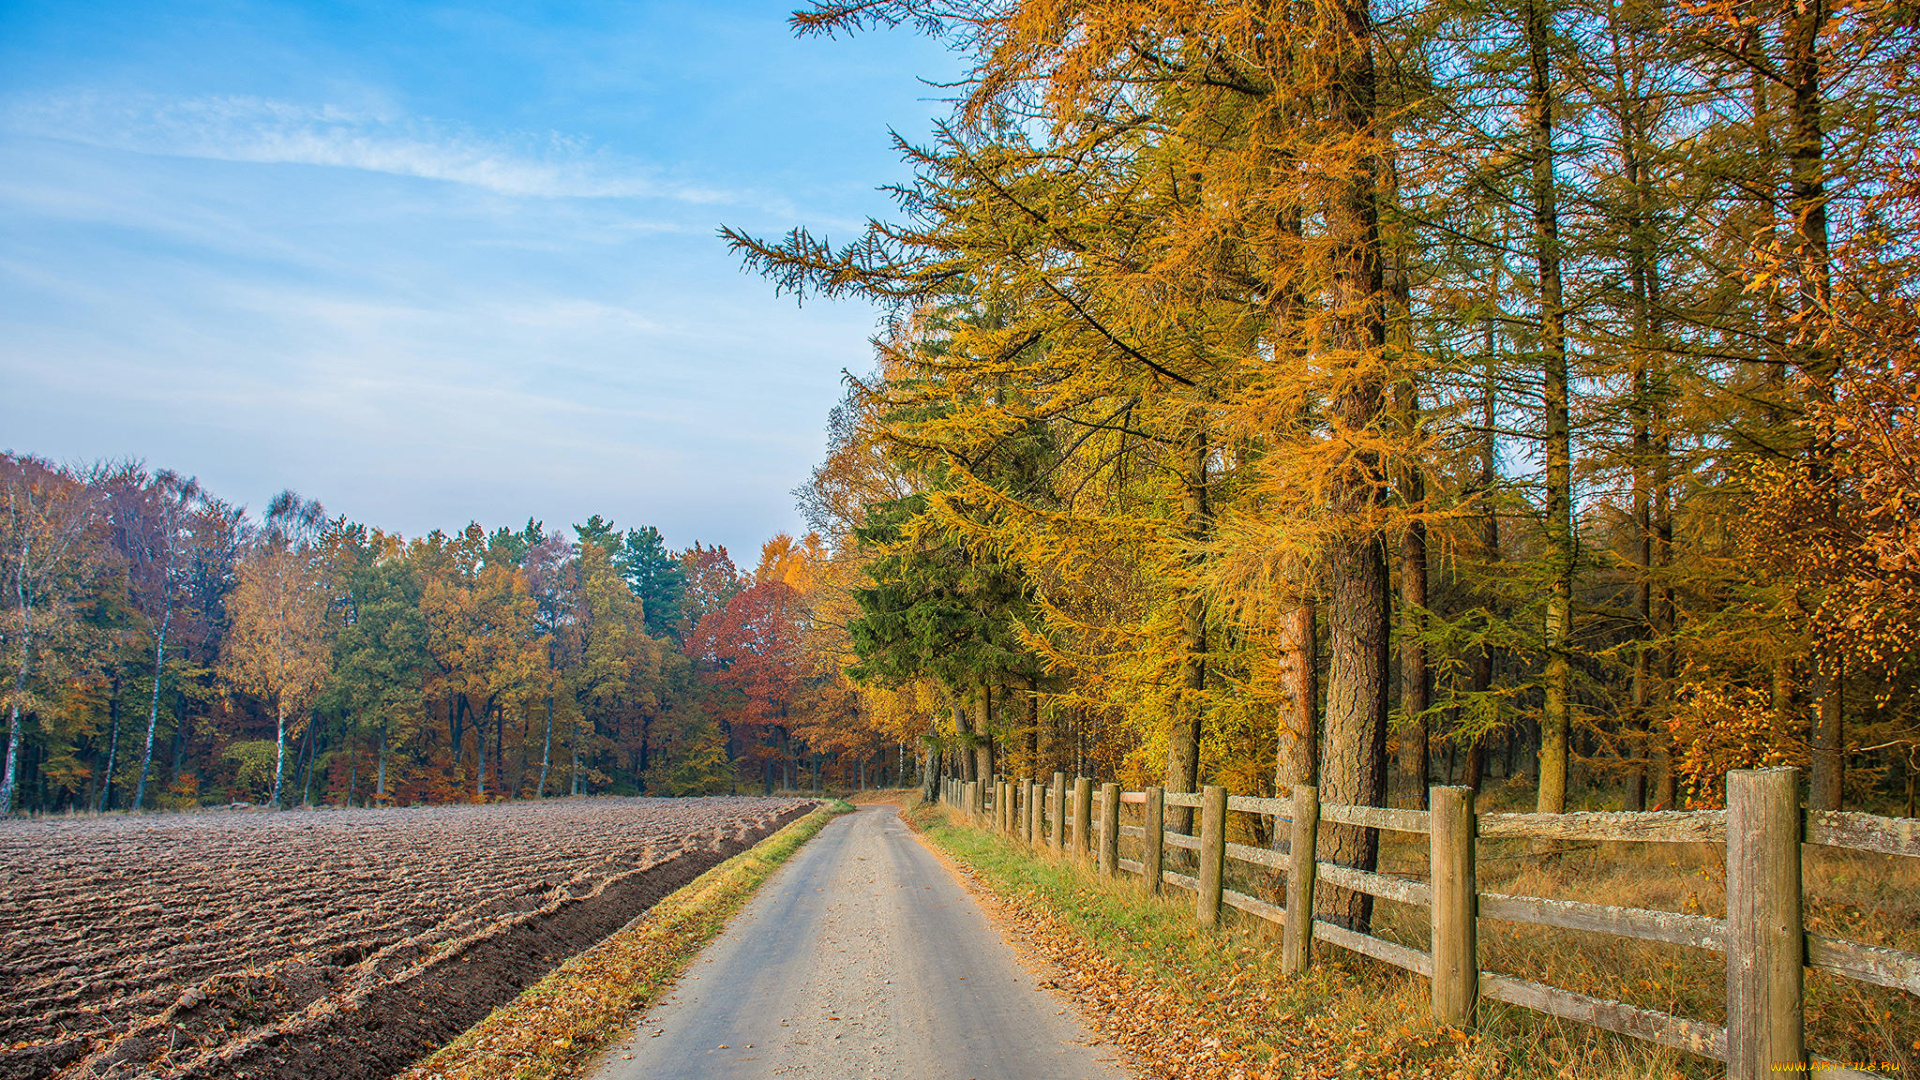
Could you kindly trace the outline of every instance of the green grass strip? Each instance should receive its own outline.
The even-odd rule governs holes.
[[[834,817],[854,807],[838,801],[795,821],[751,848],[714,867],[658,903],[636,921],[561,966],[431,1056],[402,1074],[399,1080],[553,1080],[576,1076],[617,1036],[626,1031],[639,1011],[654,1003],[770,875]]]

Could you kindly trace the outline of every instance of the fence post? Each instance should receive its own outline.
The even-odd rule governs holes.
[[[1806,1063],[1803,1028],[1803,991],[1804,937],[1802,919],[1801,822],[1796,768],[1735,770],[1727,773],[1727,1013],[1728,1017],[1727,1072],[1728,1080],[1757,1080],[1803,1069]]]
[[[1283,947],[1283,969],[1290,974],[1304,973],[1310,964],[1319,808],[1317,788],[1307,785],[1295,785],[1292,797],[1292,818]]]
[[[1162,891],[1162,868],[1165,834],[1165,816],[1164,789],[1157,786],[1148,786],[1145,791],[1144,845],[1142,859],[1144,875],[1149,893],[1158,894]]]
[[[1100,834],[1099,869],[1103,876],[1112,877],[1119,873],[1118,863],[1119,815],[1121,788],[1117,783],[1102,784]]]
[[[1022,780],[1022,819],[1020,825],[1021,836],[1029,844],[1035,844],[1037,835],[1037,827],[1036,823],[1038,798],[1037,782],[1031,779]]]
[[[1227,810],[1227,791],[1221,786],[1207,785],[1203,788],[1201,801],[1200,846],[1196,900],[1196,920],[1204,927],[1216,927],[1220,921],[1223,893],[1224,852]]]
[[[973,782],[971,794],[971,813],[984,826],[986,819],[986,791],[989,780],[981,779]]]
[[[1048,808],[1050,814],[1049,829],[1049,846],[1053,854],[1058,855],[1064,849],[1065,837],[1064,810],[1065,806],[1065,777],[1063,772],[1056,771],[1053,775]]]
[[[1473,788],[1460,786],[1435,786],[1429,792],[1431,915],[1431,1003],[1434,1019],[1442,1024],[1466,1025],[1472,1022],[1477,996],[1477,887],[1475,865],[1476,826]]]
[[[1091,778],[1083,777],[1076,778],[1074,792],[1075,800],[1073,822],[1074,855],[1085,860],[1092,855],[1092,802],[1093,784]]]
[[[1033,783],[1033,828],[1027,832],[1027,839],[1036,847],[1042,847],[1046,842],[1046,784],[1036,779]]]

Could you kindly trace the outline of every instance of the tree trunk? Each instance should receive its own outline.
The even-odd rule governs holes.
[[[1808,804],[1810,809],[1836,811],[1841,809],[1843,800],[1845,752],[1844,729],[1844,673],[1829,667],[1822,667],[1818,674],[1819,699],[1817,715],[1813,732]]]
[[[114,773],[117,766],[117,744],[119,729],[119,676],[117,668],[111,682],[109,703],[110,725],[110,737],[104,779],[100,795],[98,811],[103,813],[111,806],[111,795]],[[12,780],[11,773],[13,750],[10,746],[9,755],[9,784]],[[18,726],[18,709],[17,704],[14,710],[16,730]],[[24,678],[21,678],[19,692],[24,695]]]
[[[1564,811],[1568,776],[1568,741],[1572,700],[1572,666],[1568,650],[1576,553],[1572,519],[1569,390],[1553,132],[1554,121],[1548,16],[1544,0],[1528,0],[1523,21],[1530,67],[1529,106],[1532,116],[1532,194],[1540,310],[1546,474],[1546,529],[1551,578],[1546,617],[1545,650],[1547,655],[1541,728],[1540,773],[1536,807],[1539,812],[1556,813]]]
[[[276,768],[272,793],[269,805],[276,810],[280,809],[283,778],[286,711],[284,700],[276,697],[277,730],[276,739]]]
[[[485,730],[483,722],[476,722],[473,726],[476,744],[476,760],[475,797],[477,802],[483,802],[485,798],[485,780],[486,766],[485,743]]]
[[[176,785],[180,783],[183,773],[189,727],[189,719],[186,696],[177,690],[176,720],[173,744],[171,783]]]
[[[1427,771],[1430,752],[1428,721],[1424,714],[1429,705],[1431,682],[1425,646],[1418,636],[1426,629],[1423,611],[1427,605],[1427,540],[1425,524],[1415,520],[1404,529],[1401,550],[1402,597],[1404,626],[1400,652],[1401,704],[1404,720],[1401,728],[1399,770],[1410,806],[1425,809],[1427,801]],[[1414,469],[1412,482],[1418,486],[1420,473]]]
[[[974,730],[975,742],[973,746],[974,764],[974,778],[983,783],[989,783],[994,774],[993,748],[991,739],[992,721],[992,683],[984,679],[980,685],[979,696],[975,704]]]
[[[1330,546],[1329,669],[1321,797],[1327,803],[1381,806],[1386,796],[1389,683],[1389,587],[1384,538],[1377,525],[1363,530],[1360,523],[1377,521],[1387,490],[1377,453],[1358,452],[1330,479],[1330,501],[1335,517],[1352,523]],[[1326,228],[1334,262],[1328,307],[1329,353],[1345,362],[1330,405],[1339,427],[1358,432],[1377,431],[1385,416],[1385,380],[1381,365],[1384,342],[1378,196],[1378,159],[1370,154],[1347,170],[1326,211]],[[1334,134],[1360,142],[1375,137],[1376,90],[1369,0],[1343,0],[1344,36],[1336,51],[1337,74],[1329,96]],[[1377,862],[1377,831],[1337,824],[1322,829],[1319,843],[1328,862],[1372,871]],[[1316,912],[1348,929],[1363,930],[1370,926],[1371,896],[1327,886],[1316,895]]]
[[[1288,696],[1279,730],[1279,748],[1276,764],[1276,790],[1290,795],[1294,786],[1316,784],[1319,769],[1318,752],[1319,711],[1316,603],[1312,598],[1306,598],[1282,616],[1282,648],[1286,658],[1285,674]]]
[[[553,696],[548,694],[545,701],[546,711],[542,761],[536,798],[545,798],[551,755],[553,724],[553,711],[554,705]]]
[[[162,620],[156,639],[154,653],[155,667],[143,758],[132,808],[139,811],[143,806],[145,789],[151,768],[154,744],[157,727],[158,704],[164,667],[164,653],[166,640],[170,626],[172,611],[169,603]]]
[[[22,731],[20,707],[17,697],[10,709],[9,734],[4,767],[4,776],[0,778],[0,814],[10,814],[13,807]],[[16,692],[23,695],[23,689]]]
[[[9,734],[3,774],[0,774],[0,815],[11,814],[16,797],[19,760],[22,742],[21,701],[25,696],[31,653],[30,647],[33,624],[32,596],[27,584],[30,544],[28,531],[23,529],[17,565],[16,592],[22,616],[18,665],[15,678],[15,694],[10,710]],[[103,786],[101,808],[105,807],[107,787],[111,781],[111,767],[107,774],[107,786]]]
[[[385,805],[386,795],[386,770],[388,743],[388,731],[386,726],[383,722],[381,733],[378,755],[378,766],[375,801],[381,805]]]
[[[1203,718],[1207,647],[1207,607],[1204,592],[1196,585],[1190,585],[1182,613],[1181,645],[1182,651],[1181,683],[1173,706],[1166,775],[1166,790],[1185,793],[1198,790],[1198,754]],[[1212,531],[1207,497],[1209,444],[1205,427],[1198,425],[1184,465],[1182,510],[1189,549],[1185,559],[1191,567],[1202,559],[1201,549]],[[1168,807],[1167,828],[1175,833],[1193,834],[1193,810],[1187,807]]]

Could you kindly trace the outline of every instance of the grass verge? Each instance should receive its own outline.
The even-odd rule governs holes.
[[[574,1076],[633,1021],[635,1014],[653,1003],[766,879],[834,816],[854,808],[838,801],[793,822],[751,848],[714,867],[658,903],[633,922],[561,966],[431,1056],[401,1074],[398,1080],[556,1080]]]
[[[1059,988],[1077,997],[1105,1037],[1130,1049],[1150,1076],[1234,1079],[1357,1077],[1531,1080],[1571,1076],[1629,1080],[1675,1080],[1718,1075],[1719,1066],[1658,1047],[1505,1007],[1484,1005],[1481,1025],[1470,1031],[1436,1026],[1430,1019],[1426,980],[1329,946],[1319,946],[1309,972],[1295,977],[1283,973],[1279,930],[1230,910],[1222,933],[1197,928],[1189,896],[1151,897],[1134,878],[1108,880],[1007,837],[960,823],[935,805],[910,809],[905,817],[958,866],[1001,919],[1060,971]]]

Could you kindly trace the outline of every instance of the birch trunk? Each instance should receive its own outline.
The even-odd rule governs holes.
[[[276,768],[272,793],[269,805],[276,810],[281,808],[281,800],[284,763],[286,712],[284,700],[276,698],[277,725],[276,746]]]
[[[15,680],[15,693],[10,709],[9,733],[3,774],[0,778],[0,815],[12,813],[17,788],[18,762],[22,738],[21,701],[24,697],[31,653],[30,648],[32,628],[32,597],[28,585],[28,567],[32,549],[28,531],[22,528],[16,587],[23,618],[20,640],[20,654]],[[103,786],[102,809],[105,801]],[[111,776],[110,769],[107,775],[110,784]]]
[[[157,724],[158,706],[163,672],[165,643],[169,632],[172,613],[171,604],[169,599],[156,639],[154,653],[155,667],[143,758],[132,808],[137,811],[143,807],[145,789],[151,768]]]

